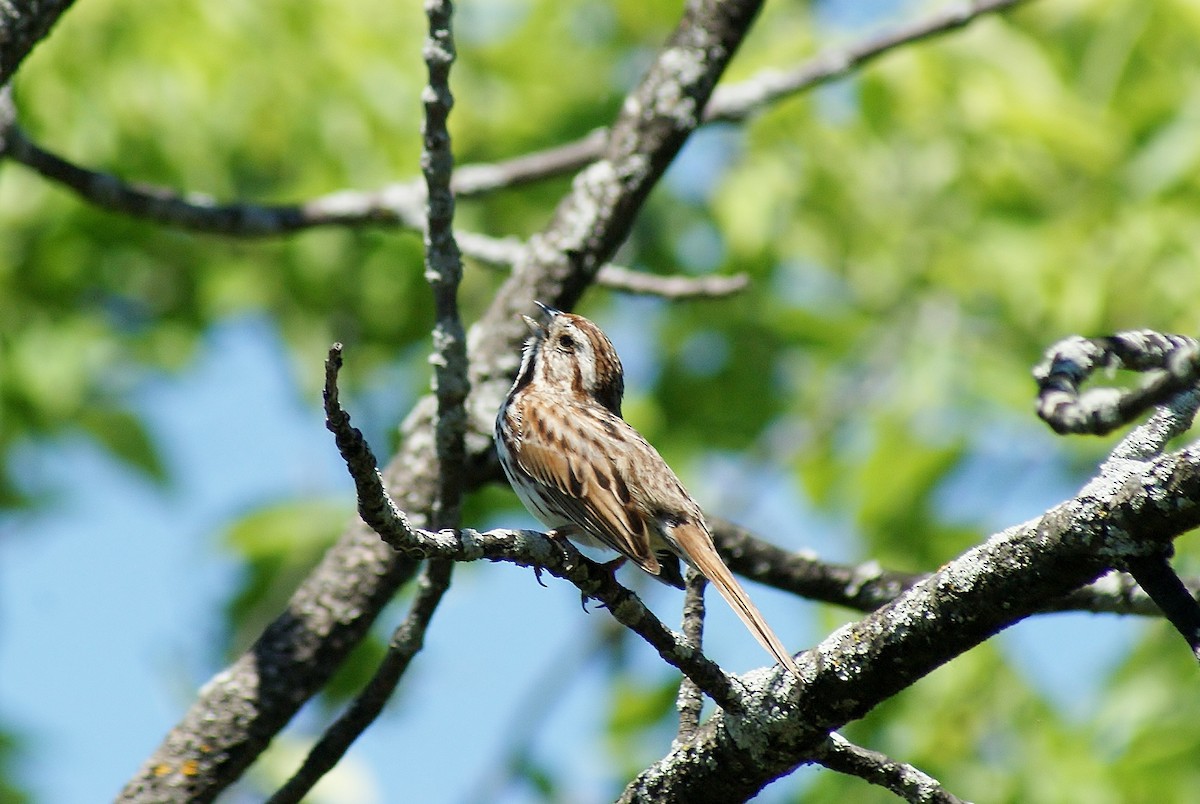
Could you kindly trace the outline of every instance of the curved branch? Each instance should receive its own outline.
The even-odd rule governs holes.
[[[1128,423],[1151,407],[1163,404],[1181,392],[1195,389],[1200,378],[1200,343],[1190,337],[1139,330],[1098,338],[1071,337],[1054,344],[1033,371],[1038,387],[1038,415],[1060,434],[1104,434]],[[1125,391],[1104,387],[1081,393],[1080,387],[1096,369],[1118,367],[1138,372],[1160,372],[1140,387]]]
[[[412,182],[393,186],[375,192],[341,191],[294,205],[264,205],[248,203],[224,203],[201,193],[181,193],[165,187],[125,181],[111,174],[84,168],[42,148],[30,140],[20,128],[14,125],[8,131],[5,155],[29,167],[48,179],[63,184],[85,199],[105,209],[192,231],[247,237],[274,236],[308,228],[331,225],[354,226],[389,223],[416,229],[422,228],[424,219],[424,198],[418,184]]]
[[[962,800],[945,790],[938,781],[913,766],[896,761],[881,753],[863,748],[851,743],[839,734],[833,732],[814,753],[813,760],[827,768],[864,779],[869,782],[883,787],[914,804],[963,804]]]
[[[912,22],[841,48],[830,49],[802,64],[787,70],[767,69],[744,81],[718,88],[705,114],[705,122],[721,121],[739,122],[762,110],[772,103],[845,76],[868,63],[896,49],[962,28],[982,17],[1014,7],[1024,0],[976,0],[952,4]]]

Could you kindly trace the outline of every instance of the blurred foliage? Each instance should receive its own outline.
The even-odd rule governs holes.
[[[741,450],[794,476],[797,498],[852,526],[859,554],[901,569],[933,570],[997,526],[982,507],[971,521],[946,516],[938,497],[995,428],[1034,433],[1029,369],[1056,338],[1138,327],[1192,333],[1200,287],[1194,218],[1200,207],[1200,7],[1186,0],[1048,0],[886,56],[850,78],[774,105],[744,126],[720,125],[697,135],[651,198],[619,260],[651,273],[748,272],[754,285],[734,300],[653,304],[596,291],[583,307],[619,335],[627,363],[641,365],[627,414],[685,475],[711,450]],[[8,458],[15,446],[70,431],[88,434],[119,460],[161,483],[168,465],[132,401],[144,376],[185,367],[201,334],[217,320],[251,310],[270,316],[293,349],[305,393],[315,388],[325,347],[336,338],[355,347],[346,379],[353,390],[391,372],[422,379],[430,314],[418,236],[377,226],[253,240],[194,235],[96,210],[17,165],[3,165],[0,185],[0,509],[31,501]],[[40,144],[97,170],[232,200],[295,202],[344,188],[370,189],[418,175],[422,17],[419,3],[141,3],[95,0],[75,6],[19,72],[15,88],[21,123]],[[1087,722],[1068,722],[988,644],[957,660],[848,729],[849,736],[927,769],[956,792],[983,801],[1185,801],[1196,788],[1199,711],[1172,692],[1190,687],[1194,669],[1165,629],[1154,629],[1125,664]],[[607,122],[678,16],[678,2],[467,0],[459,4],[453,135],[459,163],[499,159],[567,141]],[[246,561],[246,582],[229,604],[231,650],[250,640],[343,524],[346,507],[307,503],[254,512],[231,528],[226,545]],[[920,14],[921,3],[877,2],[850,22],[830,3],[770,3],[728,76],[738,81],[859,36],[878,14]],[[460,203],[460,227],[497,235],[527,235],[545,224],[569,179],[563,177]],[[620,766],[637,767],[639,734],[662,735],[671,700],[660,684],[633,685],[616,675],[610,732]],[[1061,442],[1021,469],[1057,470],[1068,493],[1112,440]],[[805,800],[891,800],[860,782],[821,773]],[[469,265],[461,297],[468,321],[484,308],[501,275]],[[484,521],[512,498],[492,490],[469,502],[471,517]],[[539,769],[538,786],[552,799],[555,775]],[[347,671],[360,680],[374,662],[364,658]]]
[[[229,652],[232,657],[248,649],[262,631],[281,611],[297,585],[316,565],[338,531],[350,518],[351,512],[344,502],[298,501],[260,508],[236,521],[225,534],[224,546],[240,558],[244,566],[244,578],[229,602],[226,617],[230,629]]]
[[[0,729],[0,802],[7,804],[24,804],[32,799],[21,783],[22,774],[18,772],[23,750],[19,737],[8,731]]]

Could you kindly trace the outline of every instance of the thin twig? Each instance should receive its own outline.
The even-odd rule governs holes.
[[[435,528],[459,526],[465,457],[464,436],[467,424],[463,403],[469,390],[465,337],[457,306],[457,291],[462,275],[461,259],[452,231],[454,200],[448,184],[453,165],[446,120],[453,103],[447,81],[454,54],[451,27],[452,4],[446,0],[426,3],[430,29],[424,53],[431,81],[426,91],[421,164],[427,184],[428,212],[425,216],[426,278],[432,287],[435,305],[434,346],[434,388],[438,405],[434,425],[440,484],[430,516]],[[328,770],[333,768],[356,738],[376,719],[423,641],[424,633],[452,578],[453,562],[435,558],[427,563],[419,583],[419,593],[408,618],[396,631],[383,662],[349,710],[327,730],[299,770],[271,800],[277,804],[300,801]]]
[[[704,592],[707,582],[706,576],[690,566],[687,571],[682,627],[683,636],[698,650],[702,650],[703,642],[703,630],[705,611]],[[681,744],[693,738],[699,727],[703,701],[700,690],[691,679],[685,676],[681,682],[676,704],[679,715],[679,725],[675,743]]]
[[[925,17],[847,46],[824,51],[805,63],[787,70],[767,69],[742,82],[723,86],[716,90],[704,116],[705,122],[720,121],[734,122],[741,121],[777,101],[842,77],[893,50],[959,29],[986,15],[1009,9],[1025,0],[977,0],[973,2],[960,2],[938,10]]]
[[[831,733],[828,738],[813,755],[813,760],[829,769],[857,777],[886,789],[913,804],[963,804],[962,800],[945,790],[938,781],[914,766],[894,760],[884,754],[855,745],[836,733]]]
[[[416,596],[405,620],[392,636],[386,654],[367,684],[343,714],[327,728],[318,742],[312,747],[301,766],[269,800],[267,804],[290,804],[301,801],[327,772],[333,769],[356,739],[376,720],[415,655],[421,650],[430,621],[449,585],[451,563],[438,561],[428,563],[418,580]]]
[[[656,296],[671,300],[702,298],[720,298],[735,294],[748,287],[750,280],[746,274],[699,276],[687,276],[677,275],[667,276],[644,273],[610,263],[602,267],[597,276],[596,283],[614,290],[632,294]]]
[[[595,279],[595,284],[626,293],[657,296],[674,300],[694,298],[720,298],[738,293],[749,285],[749,276],[743,273],[731,275],[706,276],[660,275],[643,273],[609,262],[601,267]],[[522,259],[526,244],[517,238],[494,238],[473,233],[461,232],[456,235],[464,253],[490,267],[512,267]]]

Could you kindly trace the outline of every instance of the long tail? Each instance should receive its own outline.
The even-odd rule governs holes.
[[[686,559],[708,578],[758,641],[775,659],[799,680],[800,674],[792,656],[782,644],[714,548],[710,536],[703,526],[690,523],[672,528],[671,535],[686,555]]]

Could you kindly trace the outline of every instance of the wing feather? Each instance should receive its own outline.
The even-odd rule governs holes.
[[[524,415],[516,461],[524,471],[542,483],[554,488],[560,495],[557,502],[573,523],[594,539],[628,557],[649,573],[658,575],[662,569],[652,547],[652,522],[650,512],[644,511],[621,476],[631,462],[636,465],[635,454],[652,448],[623,420],[603,408],[567,403],[559,407],[554,417]],[[606,444],[619,445],[622,449],[604,448]],[[556,421],[570,427],[555,428]]]

